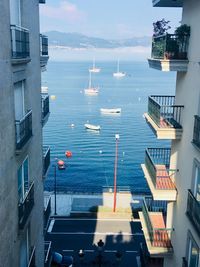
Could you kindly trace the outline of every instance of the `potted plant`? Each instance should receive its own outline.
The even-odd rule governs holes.
[[[168,24],[170,23],[170,21],[166,21],[164,18],[161,20],[159,20],[153,23],[153,33],[152,48],[153,56],[156,58],[165,58],[166,56],[165,51],[165,47],[167,35],[167,31],[171,28]]]
[[[178,56],[179,59],[187,59],[187,55],[188,47],[190,32],[190,26],[183,24],[176,28],[175,33],[179,47]]]

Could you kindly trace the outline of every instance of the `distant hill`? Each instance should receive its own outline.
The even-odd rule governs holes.
[[[129,47],[142,46],[146,47],[150,46],[151,38],[146,36],[142,37],[134,37],[129,39],[119,40],[109,40],[101,38],[91,37],[89,37],[85,35],[77,33],[66,33],[55,31],[51,31],[43,33],[48,36],[49,41],[49,45],[62,46],[74,48],[110,48]]]

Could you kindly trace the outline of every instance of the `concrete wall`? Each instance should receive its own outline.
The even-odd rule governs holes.
[[[200,94],[200,64],[199,66],[200,56],[200,2],[195,0],[184,0],[182,24],[187,24],[191,26],[191,34],[189,48],[189,60],[188,71],[185,73],[177,73],[176,99],[176,103],[184,106],[182,121],[183,129],[183,134],[181,140],[172,142],[172,156],[173,158],[172,163],[177,157],[176,166],[180,170],[176,174],[175,182],[176,182],[178,193],[177,201],[173,204],[171,204],[173,207],[172,221],[174,230],[172,237],[172,241],[174,249],[174,254],[172,258],[165,260],[165,266],[171,266],[182,267],[182,257],[186,256],[187,233],[189,229],[192,234],[199,247],[200,247],[200,239],[192,224],[189,220],[185,213],[187,206],[187,190],[191,188],[193,173],[194,159],[197,159],[200,163],[200,152],[191,142],[193,137],[194,119],[194,115],[199,114]]]
[[[43,191],[42,168],[42,135],[41,112],[41,82],[40,59],[39,36],[39,0],[22,1],[22,26],[30,30],[30,55],[31,61],[26,64],[13,65],[11,60],[10,13],[8,0],[0,0],[0,41],[1,45],[0,54],[0,212],[1,216],[0,225],[0,259],[5,259],[0,261],[0,266],[19,266],[19,252],[21,238],[26,230],[27,226],[20,232],[18,228],[18,189],[17,170],[28,154],[29,160],[29,178],[35,182],[35,204],[28,221],[31,227],[31,245],[36,247],[36,266],[39,267],[43,266],[44,251],[43,232]],[[20,155],[16,155],[15,150],[15,125],[14,102],[14,93],[13,82],[23,79],[25,79],[25,109],[32,109],[33,136],[28,144]]]

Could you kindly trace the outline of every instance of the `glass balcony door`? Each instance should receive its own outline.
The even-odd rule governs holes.
[[[15,118],[16,120],[20,120],[24,117],[25,113],[24,102],[24,83],[25,82],[21,81],[14,84],[14,95],[15,111]]]
[[[21,26],[21,0],[10,0],[10,24],[13,25]]]
[[[18,194],[19,202],[22,202],[24,200],[27,190],[28,192],[29,186],[29,170],[28,157],[24,160],[23,164],[20,167],[18,171]]]
[[[197,166],[196,164],[195,169],[195,176],[194,191],[194,195],[197,201],[200,203],[200,166]]]
[[[199,259],[199,249],[196,244],[192,239],[193,238],[189,238],[188,253],[188,267],[198,267]]]

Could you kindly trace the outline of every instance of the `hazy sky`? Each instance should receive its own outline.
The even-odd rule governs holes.
[[[127,38],[137,36],[152,35],[152,22],[164,18],[171,21],[171,27],[178,26],[181,16],[181,8],[153,8],[151,0],[105,0],[47,0],[45,5],[40,4],[41,20],[41,31],[43,32],[51,30],[56,30],[64,32],[76,32],[92,36],[107,38]]]

